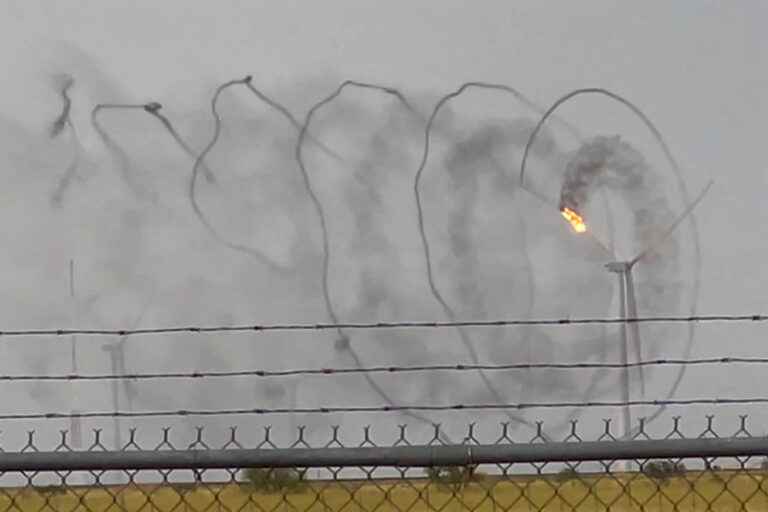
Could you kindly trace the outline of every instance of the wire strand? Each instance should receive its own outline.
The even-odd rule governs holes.
[[[275,331],[317,331],[347,329],[365,330],[382,329],[398,329],[476,327],[537,326],[565,326],[598,324],[671,323],[768,322],[768,315],[760,314],[726,315],[714,315],[672,316],[654,316],[630,318],[609,317],[603,318],[513,319],[451,321],[409,321],[366,323],[325,323],[305,324],[297,323],[275,324],[260,324],[229,326],[177,326],[154,328],[120,329],[16,329],[0,330],[0,337],[94,335],[109,336],[130,336],[154,334],[191,333],[225,333]]]
[[[350,413],[371,413],[413,411],[454,411],[543,409],[576,408],[660,406],[732,405],[755,404],[768,404],[768,397],[756,397],[754,398],[717,398],[670,400],[601,401],[573,402],[545,402],[489,404],[408,405],[360,406],[343,406],[284,408],[241,408],[210,410],[191,410],[125,411],[99,411],[76,413],[49,412],[45,413],[20,413],[0,414],[0,420],[65,419],[75,418],[148,417],[228,416],[235,415],[309,414]]]
[[[259,377],[316,376],[380,373],[410,373],[444,371],[454,371],[458,372],[483,370],[489,371],[536,370],[610,369],[623,369],[643,367],[682,366],[697,366],[719,364],[768,364],[768,357],[714,357],[695,359],[660,359],[625,363],[597,362],[575,363],[525,363],[503,364],[442,364],[401,366],[385,365],[366,367],[324,368],[269,370],[261,369],[218,371],[170,372],[158,373],[124,373],[120,375],[106,374],[8,375],[0,375],[0,381],[94,381],[117,380],[193,379],[216,378]]]

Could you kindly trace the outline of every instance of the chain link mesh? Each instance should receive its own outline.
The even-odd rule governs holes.
[[[768,460],[760,453],[736,457],[699,457],[614,460],[515,462],[453,466],[431,466],[427,460],[397,466],[287,467],[233,467],[217,469],[171,469],[162,466],[162,458],[140,469],[102,470],[77,468],[53,471],[8,470],[0,473],[0,512],[23,511],[48,512],[207,511],[453,511],[582,511],[605,510],[629,511],[768,510]],[[235,455],[254,448],[263,450],[316,448],[389,447],[411,450],[421,446],[444,446],[440,426],[435,425],[431,441],[410,439],[408,427],[402,424],[393,437],[378,436],[372,426],[345,437],[338,426],[328,429],[321,444],[309,445],[307,427],[298,427],[292,442],[278,447],[272,427],[264,427],[255,443],[252,430],[247,437],[233,427],[224,435],[208,435],[204,427],[195,428],[191,439],[175,435],[169,427],[142,437],[136,429],[130,429],[121,452],[136,451],[150,453],[224,450]],[[30,430],[23,445],[0,451],[0,460],[11,455],[48,453],[54,458],[74,453],[68,431],[61,431],[57,441]],[[535,435],[525,439],[512,439],[507,424],[481,430],[474,424],[469,425],[461,445],[469,447],[489,444],[501,446],[523,443],[546,444],[541,422]],[[667,434],[650,441],[685,439],[756,439],[748,427],[747,416],[740,416],[738,430],[717,434],[714,417],[707,415],[704,429],[685,437],[680,418],[674,418]],[[558,441],[568,443],[600,442],[619,446],[606,419],[603,434],[588,439],[575,420],[566,436]],[[92,430],[86,451],[110,454],[99,430]],[[641,425],[636,440],[651,440]],[[310,438],[319,439],[316,431]]]

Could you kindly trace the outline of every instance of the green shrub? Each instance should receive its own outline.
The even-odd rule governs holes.
[[[571,467],[566,467],[559,471],[556,477],[557,481],[562,482],[567,482],[573,480],[579,479],[579,473],[575,468]]]
[[[469,466],[439,466],[429,467],[425,469],[426,476],[431,482],[436,484],[440,487],[455,487],[468,482],[481,480],[486,476],[484,473],[477,471],[477,465]]]
[[[292,468],[248,468],[243,471],[246,485],[251,486],[254,490],[266,492],[289,491],[299,491],[306,485],[305,480],[305,473],[299,470]]]
[[[37,488],[37,492],[42,495],[53,496],[59,495],[63,495],[67,494],[67,490],[64,486],[60,485],[50,485],[46,486],[42,486]]]
[[[683,475],[687,469],[682,462],[674,462],[666,460],[661,461],[655,461],[646,463],[642,468],[643,474],[647,477],[658,481],[664,485],[668,484],[671,477]]]

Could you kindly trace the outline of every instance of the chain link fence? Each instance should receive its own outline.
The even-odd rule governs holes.
[[[713,417],[707,417],[706,430],[686,438],[676,417],[667,435],[652,440],[641,427],[633,440],[617,440],[612,434],[611,422],[606,420],[603,434],[593,439],[584,439],[575,421],[567,438],[555,441],[544,435],[543,424],[534,438],[512,440],[508,424],[482,429],[486,435],[481,439],[476,425],[470,425],[461,444],[444,444],[439,425],[428,443],[412,444],[406,425],[392,438],[377,437],[373,428],[366,427],[354,443],[345,442],[338,426],[330,429],[326,442],[312,448],[307,441],[307,429],[301,426],[289,446],[276,446],[272,429],[265,427],[256,445],[244,446],[242,432],[230,428],[226,439],[215,445],[202,427],[181,447],[168,427],[151,437],[132,429],[122,450],[108,450],[102,440],[102,431],[94,430],[88,450],[73,451],[68,442],[68,432],[61,430],[58,442],[30,431],[25,445],[0,453],[0,511],[98,512],[117,511],[358,511],[541,511],[606,510],[629,511],[768,510],[768,438],[750,434],[746,416],[741,416],[739,430],[719,436],[713,426]]]

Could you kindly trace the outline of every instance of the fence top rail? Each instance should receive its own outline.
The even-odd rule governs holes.
[[[768,456],[768,437],[749,438],[717,438],[581,442],[558,442],[534,444],[484,445],[469,445],[370,447],[243,449],[143,451],[108,451],[8,452],[0,453],[0,471],[78,471],[162,469],[201,469],[313,467],[358,467],[363,466],[408,467],[459,466],[482,464],[497,464],[568,461],[604,461],[661,458],[698,458],[752,456]]]

